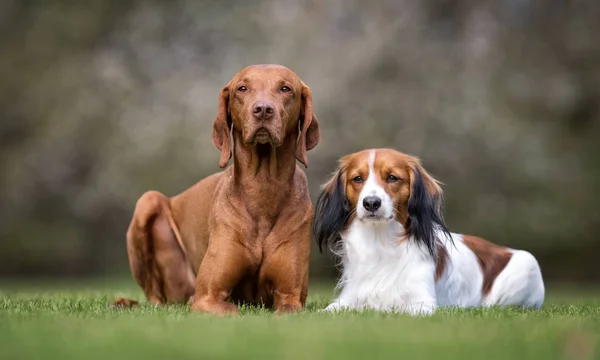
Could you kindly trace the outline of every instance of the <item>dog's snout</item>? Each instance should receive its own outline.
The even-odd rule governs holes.
[[[252,110],[253,114],[257,119],[262,120],[267,120],[273,117],[274,113],[274,107],[272,103],[265,101],[259,101],[254,104],[254,105]]]
[[[381,207],[381,200],[379,197],[375,196],[368,196],[363,199],[363,207],[368,211],[373,212],[377,210]]]

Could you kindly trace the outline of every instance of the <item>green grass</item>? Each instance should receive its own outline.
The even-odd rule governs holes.
[[[190,312],[186,306],[154,307],[146,304],[135,310],[108,309],[108,303],[117,297],[124,296],[142,300],[142,293],[129,281],[105,281],[85,284],[59,283],[11,283],[0,286],[0,359],[136,359],[240,359],[251,358],[274,359],[419,359],[424,358],[447,359],[600,359],[600,292],[585,292],[572,289],[549,290],[545,306],[540,311],[529,311],[511,308],[498,308],[465,310],[445,309],[428,318],[413,318],[401,315],[366,313],[327,314],[318,312],[333,296],[331,287],[326,285],[312,286],[306,310],[298,314],[280,317],[260,308],[242,308],[242,317],[220,319]]]

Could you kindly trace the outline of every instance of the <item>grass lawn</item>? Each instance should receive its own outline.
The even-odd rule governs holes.
[[[428,318],[413,318],[401,315],[362,313],[327,314],[316,312],[332,298],[332,286],[315,284],[311,289],[306,311],[295,315],[279,317],[263,309],[244,308],[240,318],[218,318],[192,313],[184,306],[155,307],[146,305],[134,310],[110,310],[106,304],[120,295],[142,300],[143,296],[132,281],[103,281],[84,283],[5,283],[0,286],[0,359],[135,359],[241,359],[245,358],[294,359],[418,359],[425,358],[448,359],[600,359],[600,292],[549,288],[545,306],[539,311],[497,308],[465,310],[445,309]]]

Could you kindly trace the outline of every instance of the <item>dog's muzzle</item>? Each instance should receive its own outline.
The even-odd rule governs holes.
[[[272,138],[270,133],[266,128],[262,127],[256,131],[256,132],[254,136],[254,143],[264,144],[268,143],[272,143]]]

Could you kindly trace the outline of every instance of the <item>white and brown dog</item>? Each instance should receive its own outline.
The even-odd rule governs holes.
[[[404,312],[414,315],[431,313],[439,306],[475,307],[500,305],[539,308],[543,303],[545,290],[540,268],[535,258],[528,252],[499,246],[477,237],[450,233],[444,223],[442,215],[443,200],[442,191],[437,181],[424,170],[417,158],[389,149],[371,149],[344,156],[339,162],[339,169],[325,186],[317,202],[313,227],[313,234],[321,250],[323,245],[330,245],[334,253],[341,257],[342,274],[338,286],[341,290],[339,297],[325,310],[352,309],[369,309]]]

